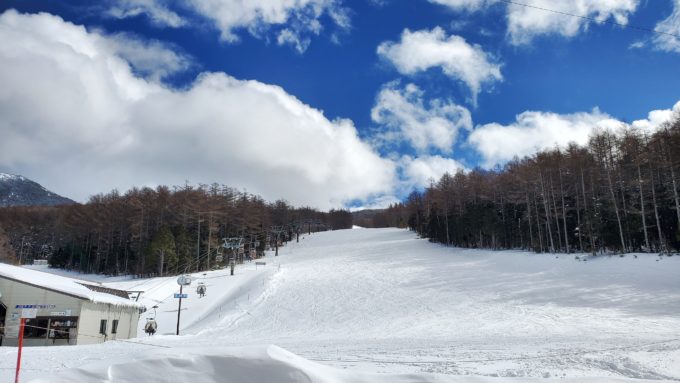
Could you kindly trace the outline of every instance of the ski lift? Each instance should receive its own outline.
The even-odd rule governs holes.
[[[231,275],[234,275],[234,269],[236,260],[235,258],[238,252],[241,247],[243,241],[243,237],[233,237],[231,238],[223,238],[223,242],[222,247],[223,248],[230,251],[229,264],[231,271]]]
[[[157,329],[157,323],[154,318],[147,318],[147,321],[144,327],[144,331],[150,336],[154,335]]]
[[[197,294],[198,294],[200,298],[204,297],[207,291],[207,288],[204,282],[199,282],[198,286],[197,287]]]

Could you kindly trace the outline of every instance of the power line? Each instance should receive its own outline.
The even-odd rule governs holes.
[[[112,339],[108,341],[110,342],[115,341],[148,346],[162,348],[173,348],[170,346],[160,345],[141,342],[137,342],[129,339]],[[70,331],[44,327],[27,324],[25,324],[24,327],[29,328],[33,328],[42,330],[46,330],[48,333],[51,332],[59,333],[70,334]],[[103,339],[101,338],[107,339],[107,336],[103,334],[93,335],[85,333],[77,333],[76,337],[87,337],[99,339]]]
[[[543,11],[581,19],[591,21],[598,23],[602,23],[619,26],[624,28],[633,29],[640,31],[659,34],[669,36],[680,39],[680,35],[668,32],[660,31],[655,29],[620,23],[616,21],[607,19],[605,20],[599,20],[593,17],[575,14],[542,7],[519,2],[511,0],[498,0],[498,1],[509,4],[531,8]]]

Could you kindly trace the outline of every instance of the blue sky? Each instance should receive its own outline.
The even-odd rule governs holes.
[[[31,161],[11,155],[0,156],[0,170],[20,172],[78,200],[111,187],[124,190],[133,185],[214,181],[253,191],[271,199],[282,197],[294,203],[321,207],[378,205],[395,201],[446,171],[503,163],[513,155],[528,155],[540,148],[585,141],[595,127],[615,127],[623,121],[641,129],[652,129],[669,117],[680,98],[680,39],[609,24],[612,22],[680,34],[680,0],[580,0],[569,2],[526,0],[511,4],[490,0],[346,0],[252,1],[250,6],[236,6],[235,0],[212,0],[201,3],[152,0],[112,0],[93,7],[88,1],[4,1],[0,10],[16,9],[16,20],[6,20],[10,25],[35,23],[33,29],[49,24],[51,33],[68,24],[85,27],[83,39],[101,36],[108,41],[101,49],[130,63],[132,78],[168,89],[171,95],[189,94],[204,73],[222,73],[236,80],[253,80],[262,85],[280,87],[284,99],[300,100],[304,108],[322,111],[331,136],[304,145],[292,140],[291,153],[337,150],[348,155],[361,151],[354,164],[335,159],[324,172],[300,164],[318,161],[313,157],[281,165],[274,161],[253,164],[246,151],[237,158],[212,158],[204,152],[229,151],[240,142],[215,142],[215,148],[201,147],[188,158],[205,157],[191,166],[161,167],[154,162],[181,161],[177,158],[154,157],[128,148],[99,161],[109,161],[117,155],[140,159],[125,166],[82,166],[82,158],[55,149],[54,154],[65,161],[64,170],[100,181],[71,187],[54,175],[53,162]],[[228,137],[250,143],[249,133],[269,138],[268,129],[304,140],[304,134],[295,130],[297,112],[290,115],[290,122],[277,127],[278,121],[246,120],[252,127]],[[102,121],[101,131],[122,129],[132,148],[149,122],[158,120],[123,107],[124,122]],[[11,133],[32,121],[23,115],[0,122],[0,128],[29,149],[29,136]],[[349,120],[357,136],[335,148],[333,130],[344,124],[338,119]],[[9,94],[6,105],[32,102],[26,89]],[[155,144],[160,152],[182,151],[180,143],[169,139]],[[523,6],[517,3],[595,18],[599,23]],[[232,126],[218,124],[202,133],[219,137]],[[45,12],[61,19],[29,20],[36,12]],[[220,165],[235,160],[239,168],[222,173]],[[199,117],[188,120],[182,129],[195,129]],[[278,148],[271,156],[285,159],[290,153]],[[195,108],[182,114],[222,113]],[[257,114],[257,99],[251,109],[244,106],[243,112]],[[131,41],[141,44],[139,49],[124,51]],[[69,96],[52,89],[50,94],[61,100]],[[228,113],[239,113],[239,105],[230,105]],[[38,92],[46,91],[33,83],[28,88]],[[128,176],[141,171],[145,176]],[[355,176],[337,177],[344,172]]]

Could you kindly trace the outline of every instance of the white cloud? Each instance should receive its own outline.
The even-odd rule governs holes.
[[[288,44],[294,46],[298,53],[304,53],[307,49],[311,43],[311,39],[302,37],[290,29],[286,28],[279,32],[277,37],[277,41],[278,45],[283,45]]]
[[[403,156],[399,162],[402,172],[402,179],[406,186],[403,190],[410,190],[414,188],[424,188],[430,185],[431,181],[437,182],[445,173],[454,174],[460,170],[468,170],[461,163],[453,159],[440,156],[423,156],[414,158],[410,156]]]
[[[534,7],[527,7],[514,4],[507,5],[508,34],[512,43],[517,45],[528,43],[536,36],[548,34],[556,34],[571,38],[586,29],[592,21],[584,18],[568,16],[563,13],[587,17],[595,19],[596,23],[601,24],[611,19],[620,24],[627,24],[629,16],[636,11],[640,0],[578,0],[562,1],[540,0],[525,0],[525,3]],[[545,8],[561,13],[549,12],[538,8]]]
[[[647,44],[643,41],[636,41],[632,43],[631,43],[629,47],[631,49],[641,49],[647,46]]]
[[[680,53],[680,38],[675,37],[667,34],[680,35],[680,0],[675,0],[672,14],[669,17],[657,24],[655,30],[661,32],[668,33],[666,34],[657,34],[653,40],[654,45],[657,49],[668,52]]]
[[[186,21],[176,13],[160,3],[156,0],[117,0],[115,4],[107,11],[107,15],[117,18],[124,18],[135,17],[141,15],[145,15],[150,19],[153,24],[160,26],[166,26],[176,28],[186,25]]]
[[[392,63],[401,74],[410,75],[433,68],[441,68],[446,75],[452,78],[460,80],[470,88],[474,99],[480,91],[483,84],[502,80],[500,65],[477,45],[472,45],[466,42],[464,38],[454,35],[448,36],[442,28],[437,27],[432,30],[423,30],[412,32],[406,28],[403,32],[399,42],[382,42],[377,49],[378,54]]]
[[[595,108],[590,113],[560,114],[536,111],[527,111],[517,116],[515,122],[509,125],[503,125],[496,123],[487,124],[475,128],[468,138],[468,143],[482,155],[485,166],[492,166],[510,160],[516,155],[521,157],[533,154],[540,150],[552,148],[556,146],[565,147],[571,142],[583,145],[587,144],[590,136],[598,129],[613,129],[622,125],[621,122]]]
[[[192,59],[186,55],[178,52],[179,48],[157,41],[153,41],[143,40],[132,35],[124,33],[120,33],[110,36],[92,34],[93,39],[99,39],[102,48],[126,60],[133,68],[136,73],[154,80],[159,81],[173,74],[185,71],[193,65]]]
[[[371,210],[378,209],[385,209],[392,205],[398,204],[403,201],[396,196],[389,194],[387,195],[382,195],[369,200],[364,204],[356,206],[350,208],[351,211]]]
[[[536,36],[553,34],[568,37],[572,37],[586,30],[593,22],[599,24],[611,20],[624,25],[628,23],[628,17],[637,10],[640,0],[571,0],[565,1],[543,0],[525,0],[518,2],[526,5],[510,4],[493,0],[429,0],[432,2],[446,6],[456,11],[476,11],[485,9],[495,4],[501,4],[505,7],[506,17],[508,24],[508,36],[512,44],[518,45],[530,43]]]
[[[205,73],[184,90],[169,89],[154,81],[137,76],[115,48],[102,42],[106,37],[48,14],[26,15],[8,10],[0,16],[0,128],[0,168],[25,175],[64,195],[82,200],[91,194],[118,188],[124,190],[135,185],[183,184],[186,179],[196,182],[219,182],[260,194],[267,199],[284,198],[295,204],[307,204],[322,208],[337,207],[348,201],[391,192],[395,181],[395,163],[379,156],[359,138],[350,120],[330,121],[319,111],[303,103],[279,87],[255,81],[241,81],[222,73]]]
[[[371,112],[371,116],[373,121],[384,126],[385,130],[378,135],[378,140],[393,144],[396,142],[405,141],[420,153],[433,148],[449,154],[452,150],[460,129],[472,129],[472,120],[469,110],[450,101],[438,99],[433,99],[426,106],[423,97],[423,93],[415,84],[409,84],[400,89],[398,82],[385,85],[377,96],[376,103]]]
[[[677,102],[672,109],[654,110],[649,113],[647,119],[643,119],[635,121],[632,124],[633,127],[639,129],[652,132],[657,130],[660,126],[666,122],[670,121],[674,117],[680,117],[680,102]]]
[[[454,174],[460,171],[467,171],[468,169],[461,163],[453,159],[444,157],[437,155],[425,155],[417,157],[405,155],[395,160],[398,167],[400,175],[399,186],[395,191],[397,193],[388,193],[375,196],[366,200],[364,204],[350,208],[353,211],[367,209],[383,209],[400,202],[413,190],[427,188],[431,182],[437,182],[445,173]]]
[[[496,0],[429,0],[430,2],[446,6],[454,10],[459,11],[476,11],[487,7],[492,4],[496,3]]]
[[[231,43],[239,41],[238,30],[246,29],[254,36],[261,37],[272,28],[276,28],[276,39],[279,44],[290,44],[298,51],[304,51],[310,43],[309,35],[319,35],[322,29],[321,19],[326,15],[338,29],[346,30],[352,27],[348,9],[341,5],[342,0],[189,0],[181,4],[198,16],[207,20],[220,31],[220,40]],[[115,5],[107,12],[114,17],[123,18],[146,14],[156,25],[175,27],[186,25],[187,21],[181,18],[166,5],[167,3],[161,0],[116,0]]]
[[[388,4],[389,0],[368,0],[369,4],[370,4],[376,7],[382,7]]]

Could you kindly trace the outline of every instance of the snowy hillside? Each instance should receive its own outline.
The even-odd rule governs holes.
[[[243,265],[232,278],[226,270],[194,275],[208,286],[207,297],[199,298],[195,293],[196,282],[187,290],[191,297],[183,302],[181,336],[174,335],[178,303],[171,295],[179,290],[174,278],[106,281],[112,287],[145,291],[139,301],[152,308],[142,318],[156,315],[160,334],[146,338],[140,329],[140,339],[89,346],[25,349],[23,377],[41,382],[87,381],[300,382],[484,382],[583,381],[680,380],[680,257],[637,256],[588,258],[585,262],[574,256],[450,249],[419,239],[411,232],[394,229],[367,229],[317,233],[281,249],[279,257],[266,256],[267,266]],[[0,381],[10,381],[16,350],[3,347],[0,351]]]
[[[0,173],[0,207],[17,206],[32,206],[43,205],[47,206],[60,205],[68,205],[76,203],[69,199],[56,194],[46,189],[39,184],[22,176],[4,173]]]

